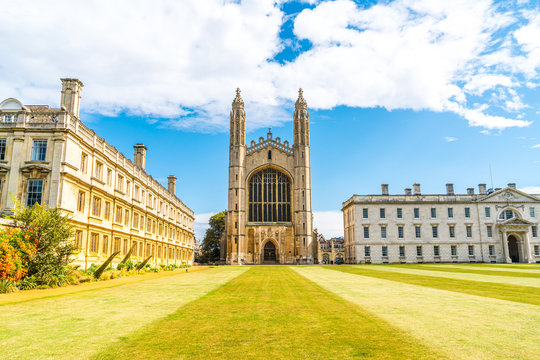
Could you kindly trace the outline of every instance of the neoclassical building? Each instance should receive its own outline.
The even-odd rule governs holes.
[[[309,115],[306,102],[300,89],[294,112],[294,142],[291,148],[288,141],[283,141],[278,137],[274,138],[270,130],[265,138],[261,137],[256,141],[246,144],[246,116],[239,88],[232,104],[230,120],[229,174],[228,203],[225,234],[222,239],[222,260],[229,264],[308,264],[313,263],[317,245],[313,238],[313,220],[311,203],[310,148]]]
[[[388,184],[382,184],[382,195],[354,195],[344,203],[342,208],[344,223],[345,245],[345,263],[412,263],[435,262],[495,262],[504,263],[523,262],[527,263],[540,262],[540,239],[538,235],[538,211],[540,211],[540,197],[517,190],[515,183],[510,183],[505,189],[486,190],[486,184],[479,184],[479,193],[475,195],[473,187],[468,189],[466,194],[455,194],[453,184],[446,184],[446,194],[421,194],[420,184],[414,184],[414,192],[409,188],[401,195],[388,194]]]
[[[16,99],[10,98],[0,103],[0,208],[3,213],[9,213],[13,207],[12,195],[21,200],[24,205],[30,206],[37,202],[52,207],[59,207],[69,216],[75,228],[75,240],[78,247],[75,262],[86,268],[93,263],[100,264],[114,252],[121,251],[112,263],[118,263],[132,247],[132,261],[139,261],[153,254],[151,262],[155,264],[191,264],[193,255],[194,223],[194,213],[176,195],[176,177],[169,175],[168,190],[145,172],[146,153],[147,149],[143,144],[134,145],[134,161],[130,160],[84,124],[79,118],[79,113],[82,84],[78,79],[62,79],[60,109],[39,105],[24,105]]]

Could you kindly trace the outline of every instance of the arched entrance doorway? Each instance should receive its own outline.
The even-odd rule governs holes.
[[[323,263],[325,264],[329,264],[330,260],[329,258],[329,254],[325,253],[323,255]]]
[[[272,241],[268,241],[265,245],[264,247],[264,251],[263,258],[264,263],[275,263],[277,262],[276,253],[276,249],[275,245]]]
[[[509,256],[512,262],[516,263],[520,262],[519,253],[518,242],[515,236],[514,235],[510,235],[509,237],[508,235],[508,246]]]

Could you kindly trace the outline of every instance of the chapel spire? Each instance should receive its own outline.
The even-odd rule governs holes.
[[[236,96],[232,103],[233,109],[238,108],[244,108],[244,102],[240,94],[241,92],[240,88],[237,88],[236,91]]]
[[[300,87],[298,98],[295,104],[294,121],[293,119],[294,129],[294,143],[298,145],[305,145],[309,146],[309,114],[307,108],[307,103],[303,96],[303,91]]]
[[[297,109],[307,109],[307,103],[303,96],[303,91],[301,87],[299,90],[299,93],[298,98],[295,105],[296,110]]]
[[[240,95],[241,91],[239,87],[236,90],[236,96],[232,103],[232,110],[230,114],[230,141],[231,145],[245,145],[245,119],[244,102]]]

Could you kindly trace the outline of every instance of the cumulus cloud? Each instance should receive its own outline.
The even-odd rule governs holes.
[[[196,214],[194,224],[195,236],[198,241],[202,241],[206,232],[206,231],[209,227],[209,220],[211,216],[215,215],[215,213],[202,213],[200,214]]]
[[[313,211],[314,223],[314,227],[317,228],[318,232],[328,239],[334,237],[343,236],[344,232],[343,225],[343,216],[341,211]]]
[[[526,193],[533,194],[540,194],[540,186],[528,186],[526,187],[520,188],[518,189]]]
[[[0,69],[0,94],[19,98],[26,103],[58,104],[58,78],[68,76],[81,78],[86,86],[83,91],[83,110],[112,115],[122,112],[146,116],[158,126],[199,131],[211,129],[224,130],[236,86],[242,87],[251,129],[291,120],[290,101],[295,99],[297,87],[304,86],[310,108],[327,109],[340,105],[454,112],[468,121],[470,125],[499,130],[509,127],[525,127],[531,123],[520,114],[512,116],[526,107],[520,92],[521,87],[537,87],[540,62],[540,15],[539,9],[509,10],[490,1],[398,0],[365,7],[348,0],[327,2],[307,1],[313,6],[293,16],[295,40],[280,38],[280,32],[287,17],[281,9],[281,3],[273,0],[247,0],[243,1],[199,0],[149,2],[132,0],[76,2],[66,0],[17,2],[0,0],[0,47],[4,49]],[[289,61],[280,64],[273,58],[294,41],[308,41],[311,47]],[[491,90],[496,92],[496,97],[484,98]]]
[[[443,139],[445,139],[445,141],[449,142],[453,142],[457,140],[457,138],[448,136],[447,136]]]
[[[536,145],[531,146],[532,149],[540,148],[540,144],[536,144]]]

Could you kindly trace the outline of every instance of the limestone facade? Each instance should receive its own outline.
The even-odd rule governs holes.
[[[344,237],[335,237],[327,240],[321,235],[319,235],[318,240],[318,262],[324,264],[340,264],[344,262],[345,256]]]
[[[14,205],[10,195],[16,196],[25,206],[37,202],[62,209],[69,217],[76,230],[75,240],[79,249],[74,261],[84,267],[101,263],[116,251],[121,251],[112,264],[118,263],[133,246],[131,259],[135,262],[153,255],[150,264],[191,264],[193,256],[194,214],[175,194],[176,180],[175,176],[169,176],[169,189],[165,188],[145,172],[146,148],[143,144],[135,144],[134,163],[85,125],[79,118],[79,112],[82,84],[78,79],[62,79],[61,109],[53,109],[48,106],[23,105],[20,101],[10,98],[0,103],[0,208],[4,213],[10,212]]]
[[[228,264],[254,264],[273,263],[286,264],[313,263],[317,244],[313,239],[313,220],[311,202],[309,119],[306,102],[301,89],[295,105],[294,122],[294,142],[291,148],[288,142],[274,137],[270,130],[265,138],[261,137],[256,141],[246,144],[246,116],[239,88],[232,104],[230,120],[229,176],[228,203],[225,235],[222,239],[222,260]]]
[[[343,203],[342,209],[344,222],[345,254],[345,262],[353,264],[364,263],[413,263],[436,262],[497,262],[501,263],[522,262],[540,262],[540,239],[538,235],[538,228],[540,205],[540,197],[517,190],[514,183],[510,183],[505,189],[486,190],[486,184],[479,184],[479,194],[475,194],[473,188],[467,189],[467,194],[454,194],[453,185],[448,183],[446,194],[421,195],[420,184],[414,184],[414,192],[407,188],[404,195],[392,195],[388,193],[388,184],[382,184],[382,195],[354,195]]]

